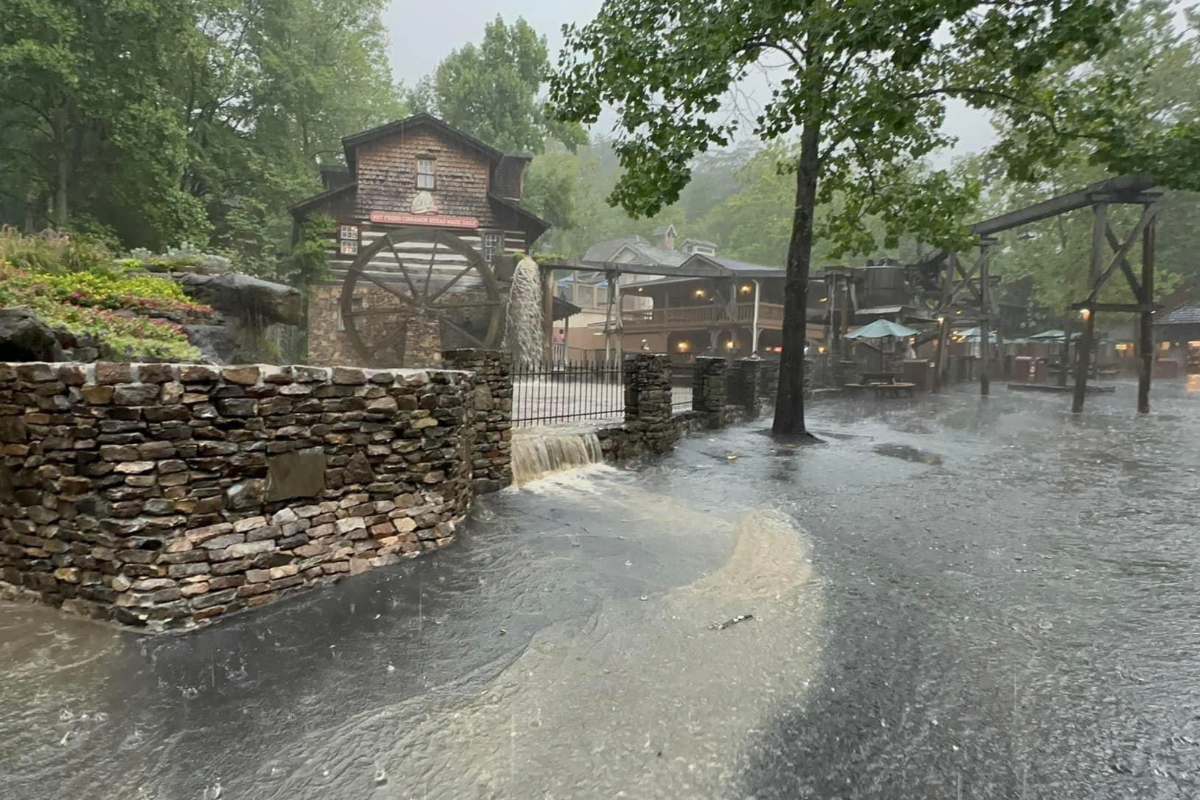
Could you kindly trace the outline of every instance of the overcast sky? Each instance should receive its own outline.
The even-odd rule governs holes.
[[[599,9],[602,0],[393,0],[384,18],[390,30],[390,57],[395,78],[410,86],[434,68],[452,50],[467,42],[482,40],[484,24],[500,14],[509,22],[521,16],[547,38],[553,64],[562,41],[560,30],[565,23],[583,23],[591,19]],[[961,141],[955,152],[972,152],[985,146],[993,140],[991,129],[985,117],[959,104],[951,106],[946,128]],[[606,134],[611,123],[602,122],[596,133]]]

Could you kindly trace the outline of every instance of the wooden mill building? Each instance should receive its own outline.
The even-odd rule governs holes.
[[[515,263],[548,228],[548,224],[521,206],[523,175],[531,157],[501,151],[429,115],[421,114],[343,138],[346,166],[322,169],[323,192],[291,208],[297,227],[319,214],[333,219],[329,237],[330,280],[316,287],[310,296],[308,316],[308,362],[317,365],[424,366],[438,361],[441,350],[456,347],[499,347],[504,335],[506,301]]]

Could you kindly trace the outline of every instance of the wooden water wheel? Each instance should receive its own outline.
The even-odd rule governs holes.
[[[492,348],[498,347],[504,320],[504,302],[494,275],[478,251],[453,233],[442,229],[408,227],[390,230],[363,249],[347,271],[340,298],[340,310],[346,333],[363,362],[372,367],[423,366],[432,361],[432,354],[421,351],[422,332],[437,331],[438,347],[453,346]]]

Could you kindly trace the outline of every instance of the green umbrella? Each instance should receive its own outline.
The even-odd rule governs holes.
[[[889,337],[908,337],[917,335],[919,331],[892,322],[884,319],[880,319],[846,334],[844,338],[851,339],[869,339]]]
[[[1047,340],[1055,340],[1060,341],[1065,338],[1065,332],[1058,329],[1053,329],[1027,337],[1032,340],[1042,341]],[[1080,338],[1081,334],[1077,333],[1072,333],[1072,340]]]

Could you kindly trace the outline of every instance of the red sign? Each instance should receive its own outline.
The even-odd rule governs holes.
[[[380,212],[371,212],[369,219],[374,223],[401,225],[414,225],[453,228],[472,229],[480,227],[478,219],[471,217],[461,217],[431,214],[419,214]]]

